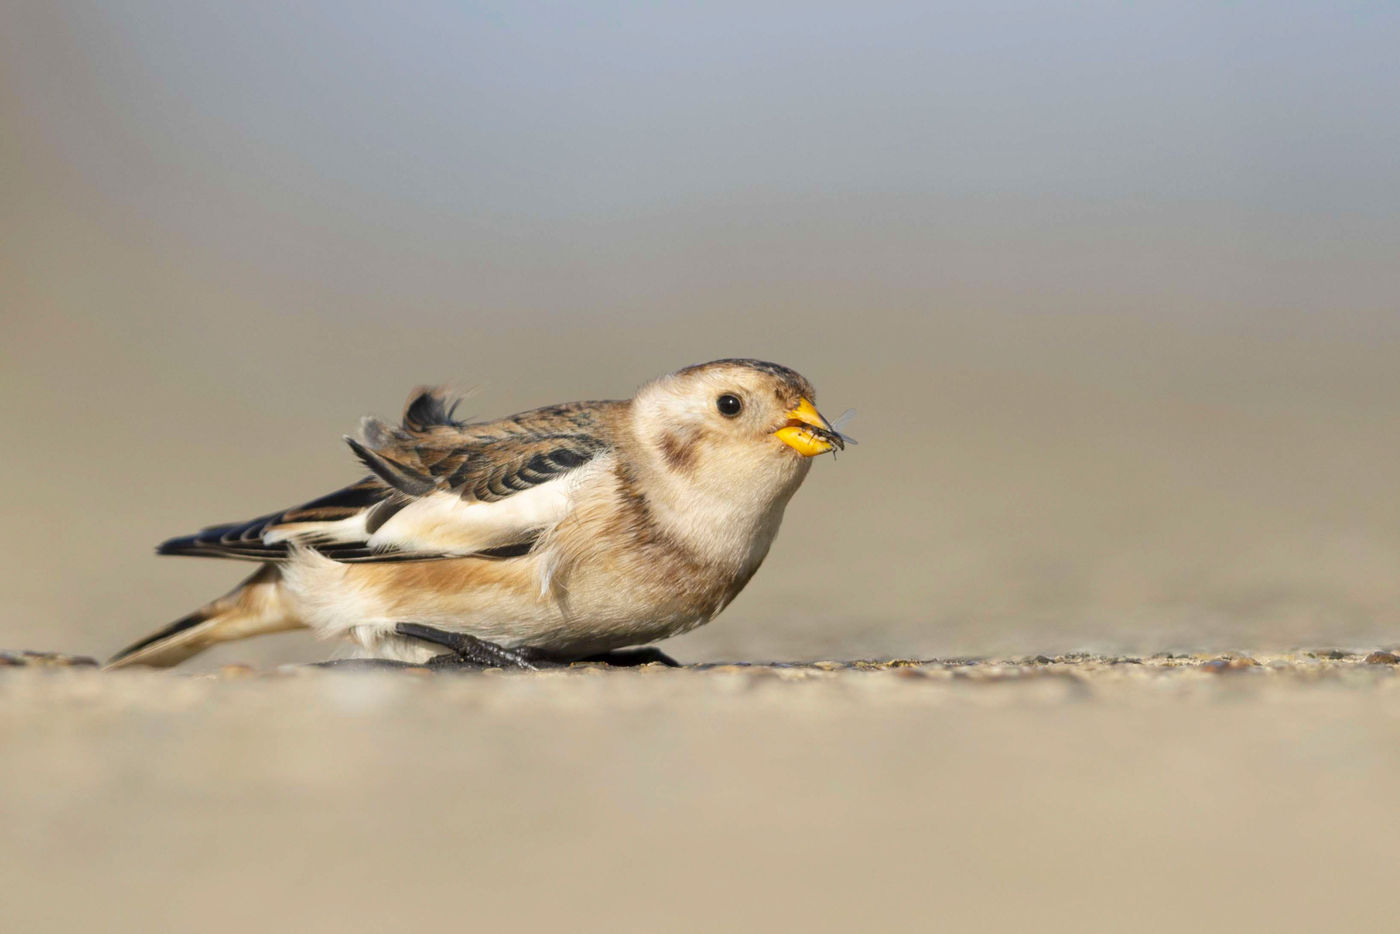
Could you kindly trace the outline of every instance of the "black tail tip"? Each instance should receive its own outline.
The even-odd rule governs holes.
[[[186,555],[194,553],[198,550],[197,536],[183,536],[166,540],[155,547],[156,555]]]

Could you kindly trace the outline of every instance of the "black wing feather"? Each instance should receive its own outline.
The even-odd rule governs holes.
[[[446,478],[446,486],[467,499],[484,502],[493,502],[555,479],[583,465],[610,447],[608,443],[594,436],[579,434],[562,434],[528,438],[505,438],[486,446],[477,445],[465,446],[453,455],[446,458],[440,463],[456,466]]]
[[[384,455],[369,449],[351,437],[346,436],[345,440],[360,460],[383,481],[395,489],[409,496],[415,497],[424,495],[438,487],[436,481],[430,476],[421,473]]]

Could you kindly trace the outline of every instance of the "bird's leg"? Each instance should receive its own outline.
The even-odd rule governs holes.
[[[641,647],[596,654],[578,660],[584,662],[595,662],[617,667],[635,667],[652,663],[658,663],[667,667],[682,667],[679,663],[662,651],[653,647]]]
[[[394,630],[400,635],[448,648],[448,653],[434,657],[426,663],[429,668],[500,668],[534,670],[545,668],[558,667],[558,663],[528,649],[509,649],[465,633],[448,631],[417,623],[398,623]]]
[[[444,647],[448,652],[430,659],[425,665],[432,668],[479,668],[494,667],[533,670],[561,667],[571,660],[553,658],[546,654],[529,648],[509,649],[466,633],[444,630],[418,623],[398,623],[394,629],[398,634]],[[652,663],[659,663],[668,667],[680,667],[676,661],[656,648],[644,647],[596,654],[576,661],[601,663],[616,667],[634,667]]]

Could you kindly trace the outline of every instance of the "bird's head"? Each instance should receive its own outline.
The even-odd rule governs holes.
[[[760,483],[782,485],[802,479],[813,456],[844,448],[846,439],[819,413],[814,404],[815,390],[803,376],[785,366],[754,360],[726,359],[689,367],[644,386],[634,399],[634,431],[656,465],[700,485],[722,489],[727,484]]]

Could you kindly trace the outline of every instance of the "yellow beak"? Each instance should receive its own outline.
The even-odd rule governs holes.
[[[777,438],[804,456],[810,457],[829,452],[835,448],[844,449],[844,442],[810,401],[804,398],[797,407],[787,413],[789,422],[775,432]]]

